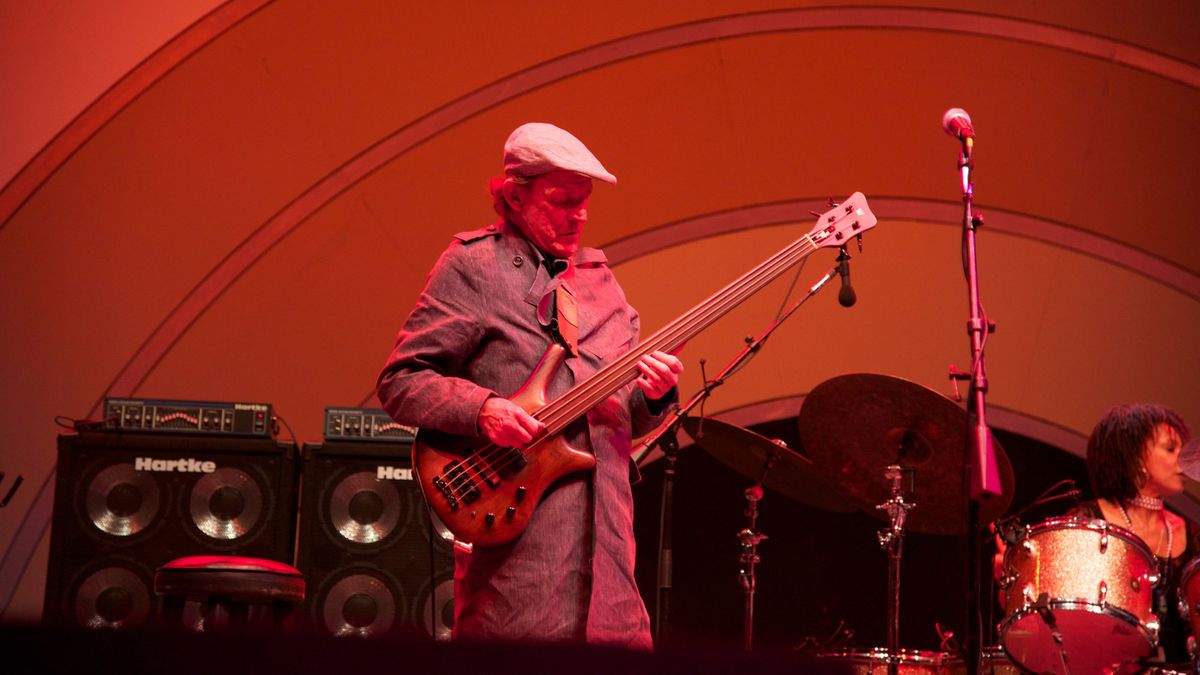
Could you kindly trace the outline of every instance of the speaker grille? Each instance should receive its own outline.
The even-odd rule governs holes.
[[[302,479],[303,488],[296,564],[315,591],[307,597],[309,621],[318,629],[329,634],[371,637],[404,633],[447,640],[450,631],[443,620],[433,620],[432,590],[448,583],[447,597],[452,598],[453,555],[449,545],[437,538],[431,540],[429,516],[410,470],[410,442],[392,443],[337,441],[305,446]]]
[[[336,533],[352,544],[374,545],[384,543],[390,536],[395,540],[403,537],[413,519],[414,506],[411,499],[403,499],[398,489],[389,481],[379,480],[373,471],[357,471],[340,480],[336,480],[332,490],[322,503],[328,510],[327,521]]]
[[[224,543],[240,540],[245,541],[251,533],[260,531],[267,510],[262,487],[248,472],[235,468],[222,468],[200,478],[192,488],[189,500],[189,513],[192,524],[204,535]]]
[[[60,435],[44,616],[47,623],[105,628],[125,628],[155,617],[159,606],[152,592],[152,570],[176,558],[209,553],[246,555],[293,563],[298,464],[295,446],[268,439],[111,432]]]
[[[144,531],[154,519],[161,516],[162,491],[152,475],[135,471],[133,464],[129,463],[108,464],[88,482],[85,495],[86,520],[101,533],[118,537],[129,537]]]
[[[83,569],[72,584],[72,612],[77,626],[96,629],[118,629],[140,626],[149,620],[153,604],[153,595],[148,570],[132,561],[111,559]]]

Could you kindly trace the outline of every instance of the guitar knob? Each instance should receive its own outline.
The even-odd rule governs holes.
[[[518,486],[515,491],[515,501],[519,502],[523,501],[527,493],[527,488],[524,486]]]
[[[490,512],[485,515],[485,525],[488,529],[495,523],[496,517],[494,513]]]
[[[515,506],[509,506],[506,510],[505,516],[507,521],[512,521],[515,516],[517,510]]]

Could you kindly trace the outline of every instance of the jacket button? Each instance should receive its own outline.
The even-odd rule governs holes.
[[[515,267],[521,267],[524,262],[523,256],[518,255],[513,258],[512,263]]]

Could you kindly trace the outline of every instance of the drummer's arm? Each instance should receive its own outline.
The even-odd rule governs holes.
[[[1006,611],[1006,595],[1003,588],[1001,588],[1000,582],[1004,574],[1003,563],[1006,549],[1006,545],[997,532],[993,537],[996,550],[993,557],[993,580],[996,585],[999,606],[1001,611]]]

